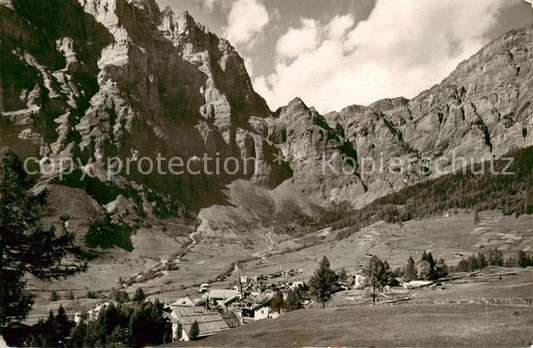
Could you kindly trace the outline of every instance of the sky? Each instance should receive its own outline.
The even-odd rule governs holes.
[[[244,59],[255,90],[264,97],[273,111],[299,96],[308,105],[313,106],[321,113],[336,111],[353,104],[367,105],[380,99],[401,96],[412,98],[447,77],[460,62],[477,52],[481,47],[508,30],[533,23],[533,8],[529,0],[233,0],[156,0],[162,9],[169,5],[175,12],[188,11],[200,23],[219,36],[228,39]]]

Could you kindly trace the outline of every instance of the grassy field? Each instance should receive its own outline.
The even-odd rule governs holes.
[[[197,342],[181,342],[177,345],[195,346],[240,347],[352,346],[371,346],[384,347],[397,346],[450,347],[504,347],[529,346],[533,340],[533,312],[530,307],[472,304],[420,305],[410,304],[391,306],[356,306],[341,308],[331,308],[311,310],[302,310],[286,314],[277,319],[259,321]]]
[[[287,313],[276,319],[261,320],[196,342],[178,342],[177,346],[256,347],[345,346],[373,346],[380,347],[403,346],[442,347],[507,347],[528,346],[533,343],[533,312],[531,306],[517,305],[487,305],[482,302],[489,298],[523,299],[533,297],[533,269],[507,268],[486,269],[485,274],[516,273],[505,275],[500,279],[494,276],[488,281],[480,281],[481,277],[445,283],[445,290],[434,290],[427,288],[416,290],[395,290],[409,294],[417,294],[412,302],[399,302],[393,305],[388,304],[370,305],[346,305],[342,298],[353,296],[352,291],[338,292],[328,303],[326,309],[308,309]],[[368,297],[366,303],[370,303]]]
[[[294,280],[306,280],[312,275],[321,256],[327,255],[334,269],[345,267],[347,271],[354,271],[367,262],[370,253],[387,259],[392,267],[402,266],[410,254],[417,259],[424,250],[432,251],[437,258],[443,257],[449,265],[456,264],[462,256],[496,245],[508,255],[514,255],[518,249],[530,250],[533,246],[533,215],[515,216],[504,216],[498,212],[483,212],[479,214],[479,222],[474,224],[474,214],[459,211],[448,216],[441,216],[423,220],[407,222],[401,225],[380,222],[365,228],[348,238],[337,241],[335,231],[321,231],[314,236],[320,243],[300,250],[277,253],[287,248],[301,247],[305,241],[298,239],[283,242],[283,237],[272,234],[268,229],[261,226],[242,234],[239,239],[227,237],[225,231],[219,231],[223,239],[201,233],[198,237],[198,242],[181,261],[179,270],[166,271],[164,276],[145,282],[133,285],[125,289],[131,296],[140,285],[149,294],[169,302],[196,290],[189,287],[193,284],[198,284],[214,278],[226,271],[232,262],[246,258],[273,247],[274,254],[262,259],[256,259],[240,264],[241,274],[248,275],[276,272],[280,269],[301,269],[305,272]],[[186,229],[181,226],[169,226],[168,232],[140,230],[132,239],[135,248],[132,253],[117,249],[108,250],[108,256],[90,262],[89,272],[58,282],[36,282],[30,278],[29,285],[37,296],[33,314],[47,313],[51,289],[59,290],[62,297],[71,289],[76,297],[85,296],[88,290],[107,290],[117,286],[119,277],[126,279],[133,273],[152,269],[158,262],[183,249],[189,240]],[[235,271],[226,281],[212,286],[226,287],[231,280],[236,281]],[[75,308],[76,301],[70,307]]]
[[[320,243],[300,250],[268,256],[269,263],[254,261],[242,265],[244,274],[258,274],[276,271],[279,263],[284,269],[304,269],[303,278],[309,278],[315,270],[319,260],[326,254],[335,270],[344,267],[348,271],[358,270],[360,265],[366,264],[370,254],[385,258],[392,267],[403,266],[410,255],[418,260],[424,250],[431,251],[436,258],[444,258],[448,265],[456,265],[463,255],[467,256],[474,252],[481,252],[491,247],[498,247],[506,256],[515,255],[518,249],[529,250],[533,247],[533,215],[524,215],[517,218],[513,216],[505,216],[498,212],[492,211],[479,213],[479,222],[474,224],[474,214],[461,211],[447,215],[439,216],[428,219],[408,221],[400,225],[380,222],[364,228],[347,238],[339,241],[335,238],[335,231],[328,233],[324,231],[316,235],[322,235]]]

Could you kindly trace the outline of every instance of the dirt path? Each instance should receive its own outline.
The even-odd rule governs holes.
[[[261,258],[264,262],[275,265],[279,267],[280,271],[282,270],[282,265],[278,263],[273,262],[267,259],[265,255],[271,252],[279,246],[279,243],[275,242],[272,238],[272,233],[271,229],[268,233],[264,234],[262,234],[262,236],[265,240],[268,247],[267,249],[258,252],[253,254],[254,258],[255,257]]]
[[[187,252],[191,249],[197,244],[197,240],[195,238],[196,235],[200,233],[196,230],[190,234],[189,235],[188,237],[191,239],[191,243],[186,247],[185,251]]]

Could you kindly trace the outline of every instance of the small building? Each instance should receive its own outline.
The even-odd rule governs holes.
[[[111,305],[112,302],[115,306],[116,305],[118,304],[114,301],[107,301],[86,312],[86,313],[85,317],[82,313],[79,312],[75,313],[74,317],[74,321],[77,325],[81,322],[84,317],[89,322],[93,321],[97,319],[100,312],[101,311]]]
[[[354,282],[354,288],[357,289],[362,289],[368,285],[368,277],[365,276],[360,273],[353,274],[355,279]]]
[[[257,320],[266,319],[270,317],[271,311],[270,304],[261,304],[253,307],[254,315],[254,320]]]
[[[203,297],[205,298],[209,298],[210,301],[214,302],[214,304],[222,304],[229,300],[239,296],[240,294],[238,290],[232,289],[210,289],[208,292],[204,293]]]
[[[254,315],[254,320],[269,319],[276,318],[280,316],[281,314],[280,312],[274,311],[272,310],[270,305],[271,301],[271,298],[267,301],[262,303],[256,304],[252,307]]]
[[[203,293],[209,290],[209,284],[205,283],[202,283],[199,288],[199,292],[202,293]]]
[[[410,280],[412,281],[401,283],[402,287],[406,289],[417,289],[423,287],[429,286],[434,283],[432,281],[418,280]]]
[[[185,307],[192,307],[196,305],[194,301],[187,295],[185,297],[179,298],[174,302],[170,304],[173,307],[178,307],[176,306]]]
[[[199,331],[198,338],[210,336],[223,331],[229,330],[229,327],[222,317],[219,312],[209,310],[203,307],[178,307],[173,308],[171,315],[173,340],[189,341],[190,339],[189,334],[191,327],[195,321],[198,323]]]
[[[290,290],[291,289],[295,289],[301,287],[302,287],[306,284],[302,281],[296,281],[289,285]]]

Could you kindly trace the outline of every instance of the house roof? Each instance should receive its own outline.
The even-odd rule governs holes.
[[[180,298],[178,298],[175,302],[171,303],[171,306],[194,306],[195,304],[195,303],[187,294],[187,296]]]
[[[225,299],[232,298],[237,295],[237,291],[233,289],[211,289],[206,293],[204,294],[204,298],[205,297],[209,296],[209,298],[218,299]]]
[[[192,325],[195,321],[198,323],[199,329],[199,335],[200,337],[214,334],[229,329],[229,327],[218,312],[208,310],[202,307],[175,307],[173,310],[172,315],[175,321],[181,324],[183,328],[186,332],[189,332]]]
[[[241,326],[241,322],[239,318],[234,311],[226,310],[224,311],[219,312],[221,316],[228,326],[229,328],[233,328]]]
[[[257,310],[264,307],[269,307],[272,301],[272,298],[270,298],[266,300],[258,303],[254,303],[254,305],[252,307],[253,310]]]

